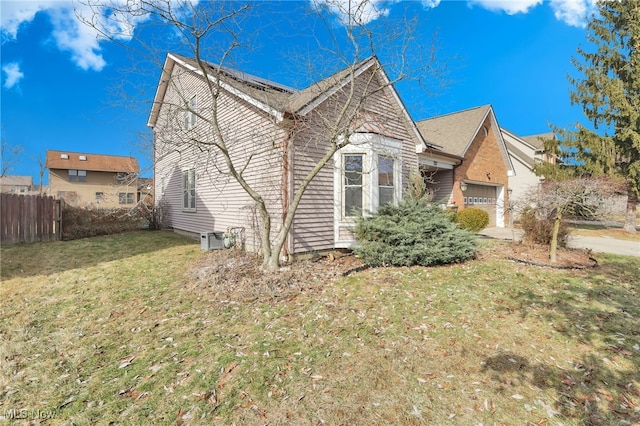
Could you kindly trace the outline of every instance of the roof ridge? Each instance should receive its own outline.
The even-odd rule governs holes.
[[[47,149],[46,152],[56,152],[68,154],[89,155],[95,156],[99,156],[118,157],[124,158],[137,159],[131,155],[125,155],[107,154],[103,154],[87,152],[81,152],[65,150],[53,149]]]
[[[484,105],[479,105],[474,107],[470,107],[462,110],[454,111],[447,113],[431,117],[416,121],[416,123],[418,123],[426,121],[445,117],[457,114],[459,114],[479,109],[485,107],[491,108],[493,104],[482,104]]]

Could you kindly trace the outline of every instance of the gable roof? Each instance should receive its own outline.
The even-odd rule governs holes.
[[[370,57],[365,59],[322,80],[311,85],[305,89],[295,93],[289,98],[287,108],[290,113],[298,113],[303,115],[325,99],[350,82],[354,78],[360,75],[365,71],[370,68],[377,65],[377,70],[382,68],[375,57]]]
[[[137,160],[132,157],[70,152],[64,151],[47,150],[46,167],[50,169],[61,169],[65,170],[74,169],[92,171],[115,172],[138,173],[140,169]]]
[[[508,171],[514,172],[513,165],[509,157],[507,148],[491,105],[485,105],[457,112],[446,114],[417,122],[416,125],[427,144],[431,144],[441,147],[443,151],[463,158],[488,116],[493,122],[492,130],[496,133],[497,143]]]
[[[544,151],[544,140],[556,140],[556,135],[552,132],[547,132],[547,133],[525,136],[520,138],[528,143],[538,151]]]
[[[534,157],[527,154],[518,147],[514,142],[527,146],[530,148],[535,150],[535,147],[534,147],[520,137],[509,131],[503,128],[500,129],[502,134],[509,153],[511,157],[515,159],[524,165],[529,169],[532,170],[534,165]]]
[[[431,118],[417,122],[416,124],[426,142],[442,147],[444,151],[458,156],[463,157],[488,114],[491,110],[490,105],[486,105]]]
[[[208,77],[214,82],[219,83],[221,87],[266,112],[276,117],[276,121],[281,121],[285,114],[305,115],[350,82],[369,69],[373,68],[389,87],[394,98],[398,104],[419,145],[420,151],[424,147],[434,148],[425,142],[405,107],[376,57],[372,56],[342,70],[301,90],[296,90],[287,86],[245,73],[206,62],[202,62],[207,69]],[[147,126],[154,127],[164,95],[168,86],[172,71],[176,63],[197,74],[203,75],[201,68],[196,60],[187,58],[181,55],[169,53],[166,59],[161,78],[154,100],[152,109]]]

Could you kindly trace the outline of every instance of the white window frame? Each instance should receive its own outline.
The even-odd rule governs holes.
[[[379,204],[379,187],[377,166],[379,161],[379,157],[385,157],[394,159],[393,169],[394,173],[394,205],[402,198],[402,141],[371,133],[359,133],[351,136],[350,143],[337,152],[334,156],[334,239],[336,248],[348,248],[354,246],[355,240],[340,240],[340,228],[346,228],[353,229],[357,218],[346,216],[344,210],[344,155],[363,155],[363,209],[362,213],[365,217],[378,210]]]
[[[183,125],[186,130],[191,130],[196,126],[197,122],[197,95],[192,96],[187,103],[186,101],[185,104],[183,119]]]
[[[346,203],[346,189],[349,187],[353,188],[358,187],[360,188],[362,197],[361,202],[361,212],[363,212],[367,206],[365,202],[366,196],[366,174],[367,176],[365,161],[366,163],[367,157],[365,153],[342,153],[342,160],[343,168],[342,166],[341,191],[341,203],[342,219],[353,219],[358,215],[348,211],[347,212]],[[349,156],[354,157],[360,156],[361,160],[361,164],[362,168],[360,172],[361,174],[360,185],[347,185],[346,168],[346,163],[345,159]]]
[[[196,185],[196,177],[195,168],[190,168],[188,169],[183,169],[182,172],[181,184],[182,192],[181,190],[182,202],[182,211],[189,212],[196,212],[196,202],[197,198]]]

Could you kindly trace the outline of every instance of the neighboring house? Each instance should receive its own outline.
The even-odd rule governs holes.
[[[4,176],[0,178],[0,192],[4,193],[27,194],[31,192],[34,187],[33,182],[33,178],[30,176]]]
[[[535,187],[545,179],[541,176],[537,176],[534,172],[534,166],[537,162],[556,163],[556,157],[546,152],[544,148],[544,141],[555,139],[555,134],[551,132],[543,134],[520,137],[502,127],[501,131],[513,165],[515,170],[515,176],[509,177],[509,188],[511,191],[511,198],[514,202],[525,201],[526,195],[530,189]]]
[[[324,118],[331,122],[345,104],[354,77],[355,94],[365,90],[370,94],[363,105],[357,105],[357,118],[350,123],[352,135],[349,144],[335,155],[310,184],[300,202],[285,247],[286,255],[352,246],[354,242],[353,229],[358,213],[376,211],[380,204],[398,202],[407,184],[410,172],[418,169],[417,153],[428,149],[376,58],[361,61],[353,70],[345,70],[300,91],[250,75],[209,65],[205,77],[194,61],[179,55],[168,54],[148,123],[154,130],[156,156],[154,166],[156,202],[165,201],[169,207],[167,226],[195,235],[232,228],[244,228],[246,249],[257,250],[260,246],[260,221],[253,201],[230,174],[228,166],[215,150],[209,151],[207,145],[216,142],[215,133],[205,117],[211,117],[212,108],[217,107],[220,131],[224,136],[236,167],[264,198],[272,214],[273,233],[279,230],[283,215],[290,204],[295,190],[328,148],[327,129],[322,125]],[[215,105],[205,85],[205,79],[220,90]],[[186,137],[199,141],[199,145],[175,144]]]
[[[83,207],[88,206],[103,208],[131,207],[137,203],[139,165],[137,160],[131,157],[47,150],[46,165],[49,171],[49,194],[61,199],[71,205]]]
[[[490,217],[489,226],[504,227],[508,211],[508,190],[509,179],[515,172],[491,104],[420,121],[416,124],[426,142],[449,155],[448,159],[441,155],[435,165],[433,160],[421,159],[422,168],[432,174],[429,186],[434,192],[434,199],[461,210],[470,207],[475,207],[487,211]],[[420,156],[431,154],[427,152]]]
[[[142,202],[149,206],[153,205],[153,178],[140,178],[139,176],[138,181],[137,198],[136,198],[138,202]]]

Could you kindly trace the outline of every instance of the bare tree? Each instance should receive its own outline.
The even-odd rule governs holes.
[[[550,244],[549,257],[551,262],[557,262],[558,235],[561,223],[568,218],[587,215],[591,218],[603,218],[611,214],[615,199],[625,187],[621,182],[605,178],[577,178],[559,181],[549,181],[531,190],[526,198],[533,203],[533,211],[539,218],[553,220],[553,227]]]
[[[335,153],[353,142],[354,133],[369,122],[377,124],[390,118],[377,116],[366,108],[368,104],[401,80],[414,79],[419,80],[428,76],[439,82],[434,52],[431,48],[424,49],[413,36],[418,23],[408,20],[376,25],[371,23],[371,14],[375,12],[376,1],[315,1],[313,11],[323,24],[321,32],[312,33],[319,45],[305,60],[298,58],[299,64],[318,64],[326,72],[327,67],[344,70],[333,75],[332,80],[322,80],[308,90],[317,95],[328,88],[336,88],[323,110],[303,116],[291,109],[279,108],[286,112],[271,115],[274,122],[285,123],[286,135],[282,137],[281,131],[266,134],[257,129],[255,135],[241,134],[225,120],[227,98],[224,87],[234,75],[227,67],[239,58],[238,53],[259,37],[256,33],[245,34],[243,22],[256,5],[240,2],[208,2],[195,5],[187,1],[167,1],[146,2],[87,2],[94,14],[84,17],[85,23],[96,29],[106,38],[117,41],[120,34],[113,29],[126,31],[145,17],[149,22],[171,28],[175,37],[189,54],[192,67],[200,76],[207,95],[207,105],[194,105],[183,90],[186,76],[179,77],[162,75],[177,96],[154,108],[164,108],[164,130],[155,130],[156,151],[161,140],[169,149],[163,152],[155,151],[156,160],[166,155],[184,155],[191,150],[198,151],[208,173],[218,180],[224,175],[229,182],[236,182],[252,200],[259,220],[259,236],[264,270],[277,270],[298,207],[306,191],[320,172],[331,166]],[[252,178],[249,171],[257,167],[267,170],[277,163],[287,170],[292,150],[304,154],[309,167],[292,182],[286,181],[287,172],[281,174],[282,181],[276,182],[268,189]],[[247,152],[243,142],[252,137],[265,141],[255,151]],[[391,75],[383,72],[377,56],[383,49],[392,71]],[[135,40],[150,58],[158,58],[156,46],[144,45],[142,40]],[[264,103],[276,109],[281,106],[265,90]],[[207,125],[190,128],[183,118],[187,117]],[[306,140],[303,146],[293,143],[302,139]],[[336,16],[340,17],[342,25],[336,25]],[[420,52],[413,57],[409,51]],[[316,60],[317,53],[324,59]]]
[[[44,175],[46,171],[46,160],[43,154],[41,153],[36,156],[32,154],[30,156],[32,160],[36,162],[38,166],[39,184],[39,194],[42,195],[44,191],[44,187],[43,183]]]
[[[10,145],[5,139],[3,134],[0,149],[0,161],[1,165],[0,170],[0,177],[3,177],[11,173],[15,164],[19,162],[19,155],[23,152],[23,148],[19,145]]]

